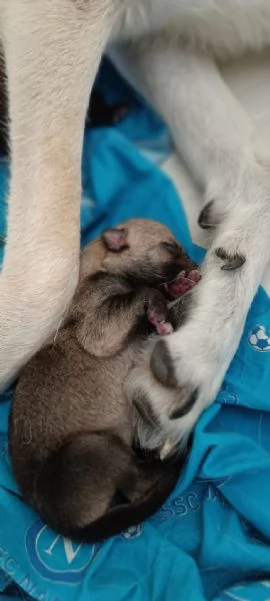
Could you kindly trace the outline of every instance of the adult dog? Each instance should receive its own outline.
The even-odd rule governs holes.
[[[270,154],[261,141],[254,125],[225,85],[214,62],[249,50],[258,51],[270,44],[270,0],[0,0],[0,31],[7,70],[10,107],[12,168],[9,203],[8,236],[5,260],[0,282],[0,385],[4,386],[58,325],[72,297],[78,278],[79,245],[80,166],[84,120],[90,91],[104,47],[111,39],[131,42],[122,48],[135,66],[147,93],[170,126],[176,145],[205,193],[205,206],[200,217],[201,226],[217,226],[214,239],[204,264],[202,281],[197,287],[189,320],[179,331],[157,344],[151,360],[152,371],[147,369],[143,377],[147,394],[158,408],[164,398],[164,386],[178,395],[190,410],[178,423],[179,432],[184,433],[192,427],[202,409],[213,401],[238,344],[247,312],[270,254]]]

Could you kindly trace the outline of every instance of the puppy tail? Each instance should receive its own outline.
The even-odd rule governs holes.
[[[82,542],[90,543],[103,540],[118,534],[132,526],[136,525],[152,515],[161,507],[173,489],[178,479],[180,471],[180,463],[167,465],[157,460],[140,461],[137,457],[118,437],[104,433],[79,433],[48,457],[40,468],[36,471],[34,479],[34,495],[32,495],[32,504],[39,512],[46,523],[61,535]],[[30,500],[29,495],[25,495],[26,500]]]

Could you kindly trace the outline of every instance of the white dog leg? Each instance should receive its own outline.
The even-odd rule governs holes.
[[[97,0],[88,3],[81,0],[8,0],[1,12],[1,32],[7,65],[10,106],[12,166],[8,216],[8,238],[3,269],[0,279],[0,386],[3,387],[59,323],[74,292],[78,275],[79,248],[80,168],[84,120],[91,86],[95,76],[102,50],[115,17],[119,1]]]
[[[192,428],[200,412],[214,400],[239,342],[248,310],[270,256],[270,156],[259,140],[257,131],[251,121],[228,89],[211,59],[191,53],[183,52],[173,43],[155,40],[130,49],[135,55],[141,78],[149,94],[170,125],[175,142],[197,179],[204,188],[207,201],[214,201],[203,213],[204,226],[221,223],[215,231],[215,238],[204,263],[202,280],[194,290],[193,305],[189,320],[179,331],[156,344],[151,360],[152,374],[148,378],[144,368],[143,375],[147,395],[157,410],[163,414],[166,397],[164,386],[168,387],[168,413],[173,412],[174,419],[171,425],[177,438],[182,438]],[[152,373],[161,386],[159,391],[154,387]],[[191,408],[187,415],[175,420],[176,415],[184,414],[187,407]]]

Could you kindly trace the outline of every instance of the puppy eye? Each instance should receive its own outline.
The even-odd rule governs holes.
[[[180,246],[175,242],[171,241],[173,242],[163,242],[162,244],[165,248],[172,256],[176,258],[180,258],[182,255],[182,250]]]

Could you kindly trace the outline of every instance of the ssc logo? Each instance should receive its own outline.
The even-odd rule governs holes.
[[[248,336],[248,341],[253,350],[261,352],[270,352],[270,337],[267,332],[265,326],[260,325],[256,325],[251,331]]]
[[[80,583],[84,576],[87,569],[95,558],[101,545],[100,544],[90,545],[76,543],[57,534],[50,530],[39,518],[27,531],[25,540],[26,550],[31,564],[40,575],[48,580],[60,583],[73,584]]]

